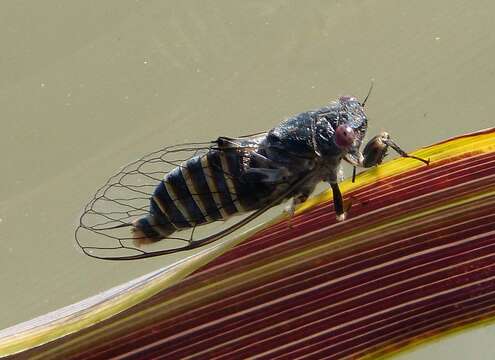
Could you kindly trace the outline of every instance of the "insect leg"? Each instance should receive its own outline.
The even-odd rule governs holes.
[[[338,221],[342,221],[345,220],[346,216],[344,209],[343,199],[338,183],[330,183],[332,189],[333,195],[333,200],[336,217]]]
[[[299,193],[292,198],[289,204],[285,207],[284,212],[289,216],[288,225],[290,227],[292,227],[291,221],[295,213],[295,210],[297,206],[298,205],[305,202],[309,197],[314,190],[315,186],[315,184],[308,182],[300,191]]]
[[[387,145],[394,149],[397,153],[403,157],[415,159],[424,163],[427,165],[429,165],[430,161],[430,159],[424,159],[411,155],[408,154],[404,151],[393,141],[389,138],[384,142],[387,144]]]
[[[391,140],[389,134],[383,131],[382,133],[374,137],[368,142],[363,151],[363,155],[364,157],[363,161],[362,166],[367,168],[375,166],[381,164],[384,158],[387,154],[388,148],[390,147],[403,157],[412,158],[422,162],[428,165],[429,163],[429,159],[427,160],[414,156],[408,154],[398,146],[395,142]]]
[[[363,151],[363,161],[362,166],[366,168],[375,166],[381,164],[381,163],[387,154],[388,146],[384,141],[389,137],[388,133],[384,132],[375,136],[367,143]]]
[[[291,201],[284,210],[284,211],[291,219],[294,215],[296,206],[306,201],[309,196],[308,194],[300,194],[294,197],[293,197]]]

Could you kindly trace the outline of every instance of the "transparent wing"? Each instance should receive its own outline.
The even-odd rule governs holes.
[[[95,258],[120,260],[135,259],[162,255],[195,248],[215,241],[233,232],[262,214],[274,204],[279,202],[288,195],[294,186],[289,187],[269,204],[259,209],[230,217],[226,220],[218,220],[177,231],[161,240],[145,246],[136,246],[132,231],[133,221],[147,215],[150,210],[150,199],[158,185],[169,172],[181,166],[186,161],[195,157],[203,157],[213,149],[218,150],[218,142],[193,143],[170,146],[148,154],[124,167],[107,181],[96,193],[92,199],[85,207],[75,234],[76,242],[85,254]],[[250,152],[257,142],[242,138],[221,138],[226,148]],[[236,175],[224,172],[225,177],[231,177]]]

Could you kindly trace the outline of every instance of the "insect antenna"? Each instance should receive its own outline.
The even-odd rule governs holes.
[[[371,79],[371,82],[369,90],[364,100],[361,104],[362,107],[364,107],[372,91],[374,85],[374,81],[375,80]]]

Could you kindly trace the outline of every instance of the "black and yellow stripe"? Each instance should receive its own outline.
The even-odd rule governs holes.
[[[228,217],[238,212],[238,210],[234,203],[234,200],[236,196],[235,191],[231,185],[229,189],[228,181],[230,181],[227,170],[222,165],[222,157],[220,151],[211,151],[206,155],[207,163],[207,168],[203,167],[207,175],[212,181],[209,183],[211,192],[221,201],[216,203],[219,208],[223,210]]]
[[[253,205],[249,200],[250,196],[243,188],[244,184],[240,181],[241,171],[241,155],[236,152],[213,150],[204,155],[192,158],[168,173],[155,190],[151,200],[150,213],[146,218],[138,221],[138,225],[146,236],[150,238],[161,238],[166,237],[177,230],[185,229],[219,220],[224,220],[237,213],[252,209]],[[246,194],[246,196],[238,197],[239,192]]]
[[[202,163],[202,157],[197,157],[187,161],[186,166],[181,169],[187,184],[198,206],[205,215],[206,219],[210,221],[222,220],[224,217],[216,204],[206,178]]]

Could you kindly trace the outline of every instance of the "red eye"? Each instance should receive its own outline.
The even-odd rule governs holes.
[[[336,130],[335,135],[335,142],[338,147],[345,150],[346,149],[350,148],[354,142],[355,138],[355,134],[352,128],[348,126],[344,125],[339,125]]]

